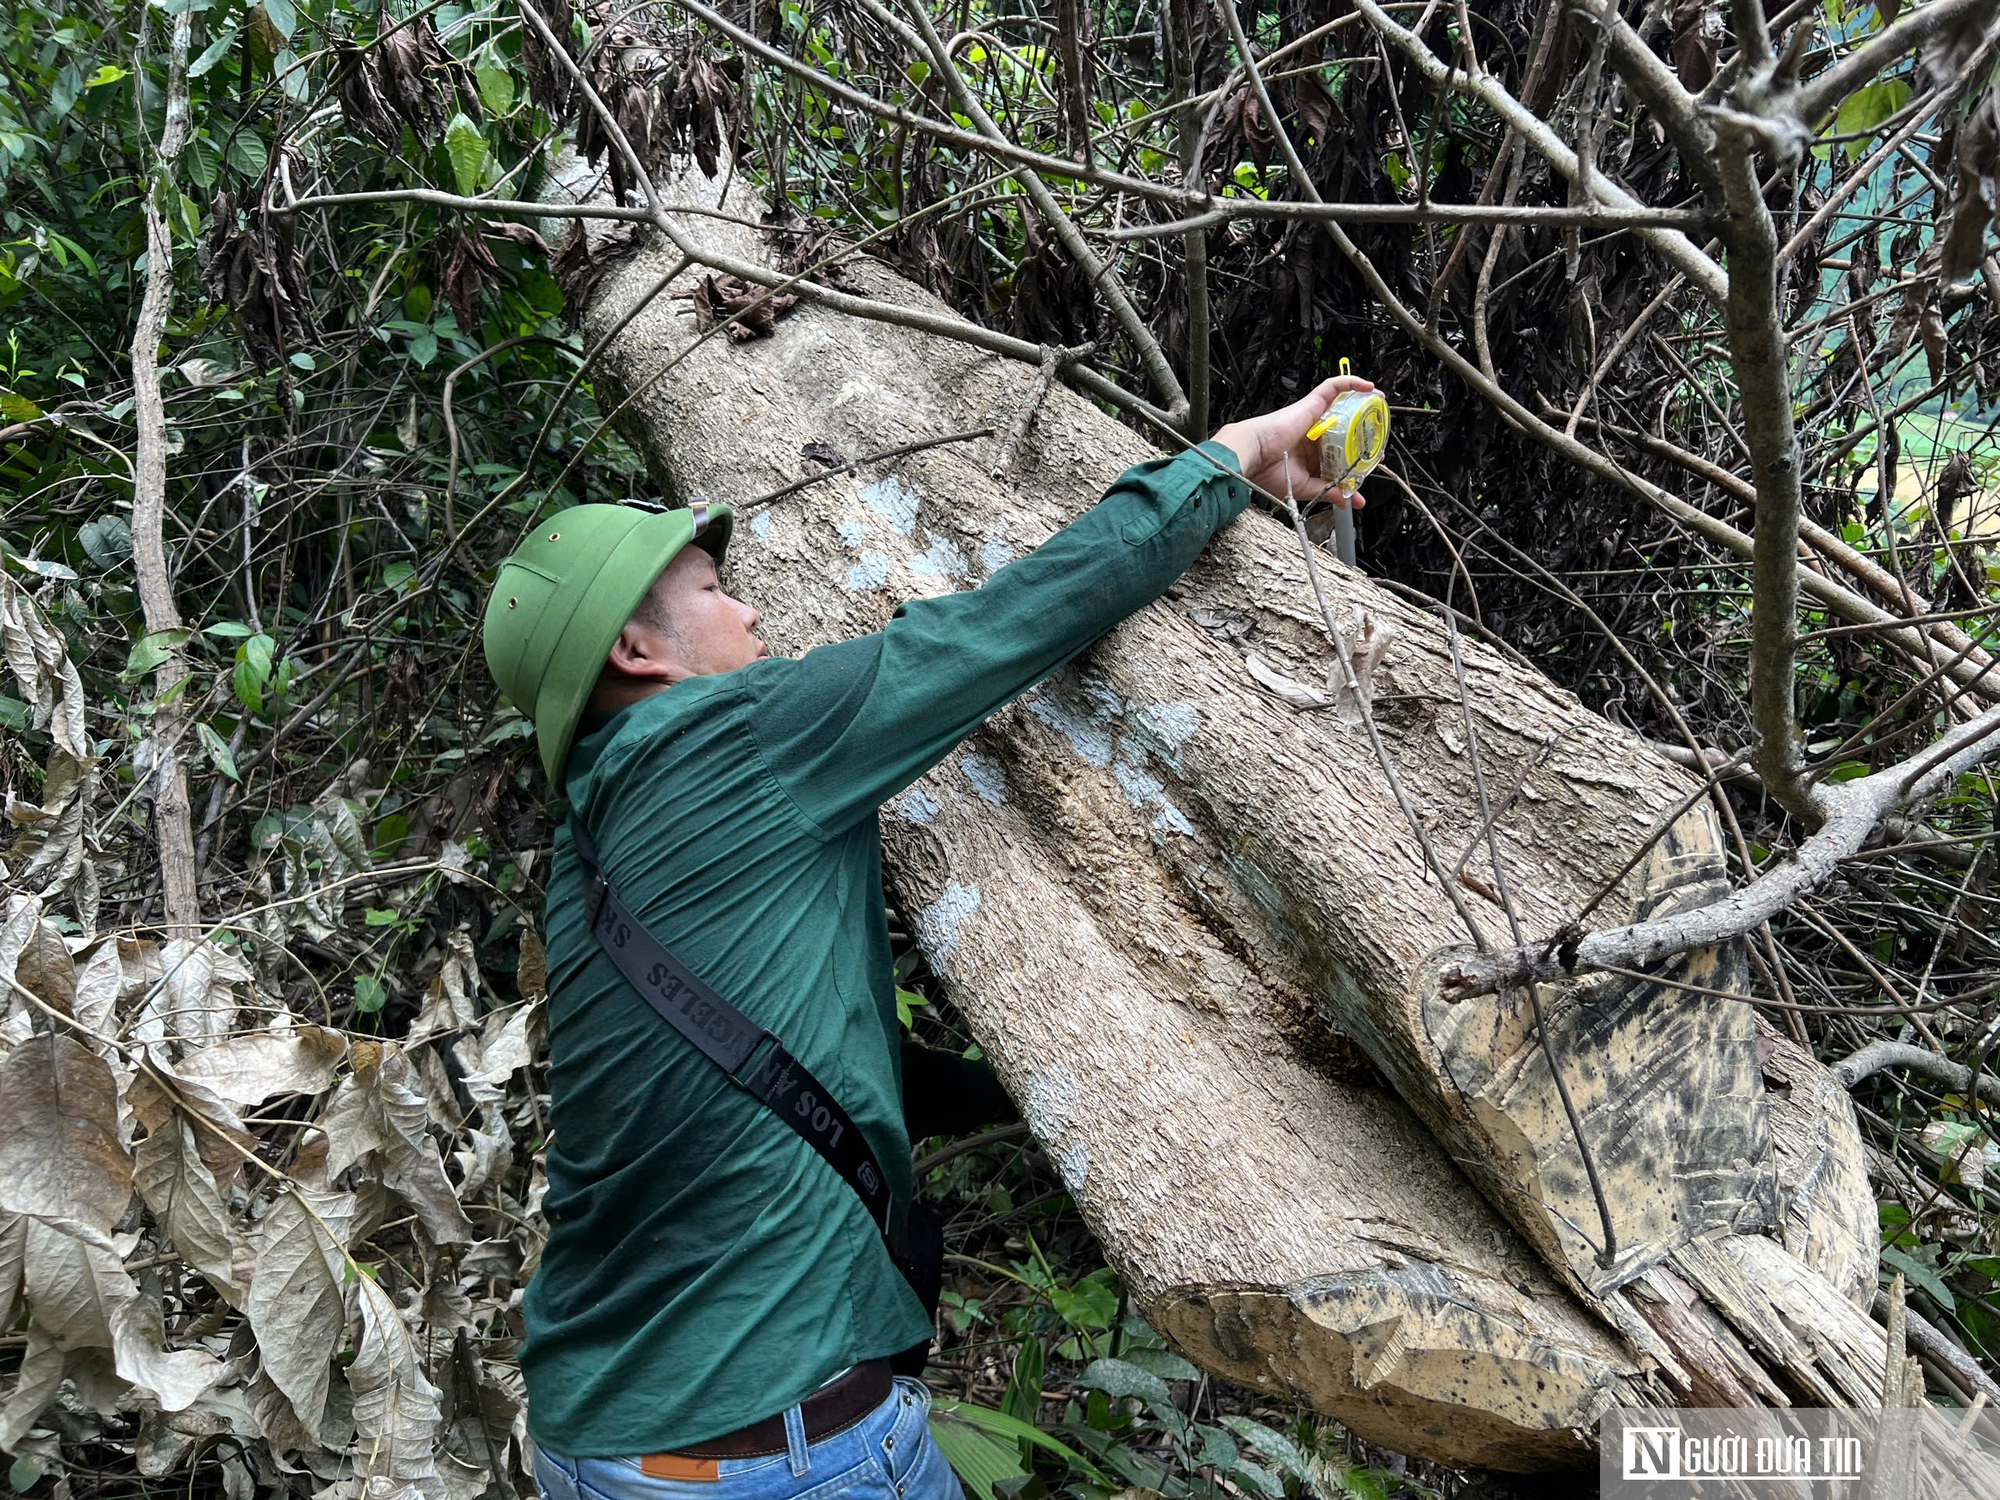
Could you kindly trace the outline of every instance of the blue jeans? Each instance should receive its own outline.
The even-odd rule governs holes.
[[[963,1500],[960,1483],[928,1432],[929,1394],[922,1382],[899,1376],[889,1397],[861,1421],[808,1445],[797,1406],[785,1413],[790,1450],[781,1454],[719,1461],[715,1481],[692,1481],[657,1478],[642,1474],[639,1457],[572,1459],[536,1444],[535,1473],[543,1500],[835,1500]]]

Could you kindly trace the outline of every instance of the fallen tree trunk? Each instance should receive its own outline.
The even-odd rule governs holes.
[[[1238,1382],[1304,1398],[1375,1443],[1451,1461],[1525,1471],[1589,1462],[1596,1415],[1609,1404],[1870,1403],[1880,1388],[1884,1341],[1863,1310],[1874,1293],[1875,1219],[1847,1098],[1809,1056],[1758,1032],[1748,1007],[1660,984],[1604,975],[1537,993],[1577,1119],[1573,1130],[1523,993],[1447,1004],[1435,981],[1443,956],[1468,941],[1461,906],[1488,940],[1546,936],[1566,923],[1697,788],[1691,777],[1541,678],[1472,643],[1450,643],[1440,622],[1322,556],[1334,612],[1370,653],[1374,714],[1427,833],[1462,889],[1448,894],[1426,864],[1352,710],[1307,708],[1332,661],[1295,537],[1255,511],[1224,534],[1176,589],[997,719],[883,815],[893,885],[952,992],[1149,1319],[1194,1360]],[[828,479],[739,519],[730,572],[784,653],[880,627],[901,598],[975,585],[1086,507],[1125,465],[1156,456],[1135,434],[1061,386],[1051,390],[1004,483],[987,471],[1037,377],[1034,369],[911,330],[804,307],[761,341],[695,340],[688,279],[637,314],[604,358],[602,388],[631,396],[627,427],[669,495],[744,501],[818,472],[800,453],[809,442],[857,455],[984,427],[993,433]],[[1727,887],[1714,818],[1688,812],[1599,908],[1598,921],[1624,921],[1711,899]],[[668,252],[600,242],[578,294],[591,342],[610,334],[672,263]],[[1741,952],[1728,945],[1677,959],[1669,975],[1710,989],[1741,989]],[[768,265],[757,234],[723,220],[679,219],[688,243]],[[847,286],[914,309],[937,304],[879,265],[850,269]],[[1602,1183],[1616,1253],[1609,1248],[1578,1134]],[[753,218],[761,207],[738,187],[728,209]]]

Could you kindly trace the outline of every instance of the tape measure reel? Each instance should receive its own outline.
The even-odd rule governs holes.
[[[1378,392],[1343,391],[1306,436],[1320,442],[1320,477],[1352,490],[1382,461],[1388,441],[1390,412],[1385,398]],[[1351,374],[1349,359],[1339,361],[1342,375]]]

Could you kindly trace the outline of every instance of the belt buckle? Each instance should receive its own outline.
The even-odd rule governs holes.
[[[641,1472],[648,1477],[689,1482],[717,1482],[719,1478],[719,1461],[712,1458],[693,1458],[670,1452],[645,1455],[640,1459]]]

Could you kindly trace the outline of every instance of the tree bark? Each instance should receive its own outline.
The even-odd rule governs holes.
[[[1459,1463],[1526,1471],[1589,1463],[1595,1417],[1608,1404],[1875,1400],[1883,1339],[1864,1311],[1874,1291],[1874,1214],[1847,1096],[1809,1056],[1759,1033],[1746,1006],[1614,975],[1540,988],[1551,1044],[1606,1191],[1620,1254],[1603,1267],[1599,1213],[1523,993],[1450,1003],[1437,977],[1469,934],[1423,859],[1352,711],[1301,709],[1332,663],[1295,537],[1254,510],[1223,534],[1175,589],[1013,706],[881,815],[892,883],[928,953],[1146,1315],[1185,1354],[1231,1380],[1309,1401],[1376,1444]],[[1468,709],[1442,625],[1322,555],[1330,602],[1351,642],[1375,642],[1374,713],[1419,816],[1486,938],[1508,942],[1507,899],[1531,939],[1556,932],[1696,788],[1691,777],[1545,680],[1461,640]],[[743,502],[811,473],[799,450],[815,440],[854,454],[985,426],[1004,433],[1037,372],[919,331],[804,306],[766,340],[695,347],[691,314],[668,294],[637,315],[604,357],[604,389],[635,397],[628,428],[668,495]],[[1091,504],[1121,468],[1159,456],[1092,403],[1055,388],[1004,483],[987,476],[997,439],[941,446],[738,515],[729,574],[785,654],[880,627],[901,598],[975,585]],[[1727,888],[1719,837],[1706,810],[1683,816],[1599,911],[1614,924],[1710,900]],[[588,337],[608,332],[669,264],[649,249],[623,258],[609,260],[582,313]],[[1697,986],[1741,989],[1741,951],[1727,946],[1683,956],[1665,972]],[[698,248],[769,262],[750,230],[689,215],[677,225]],[[879,265],[849,271],[870,294],[929,311],[932,299]],[[1498,856],[1488,855],[1473,756],[1482,763]],[[730,209],[753,219],[761,207],[738,188]],[[702,199],[699,178],[667,196]]]

